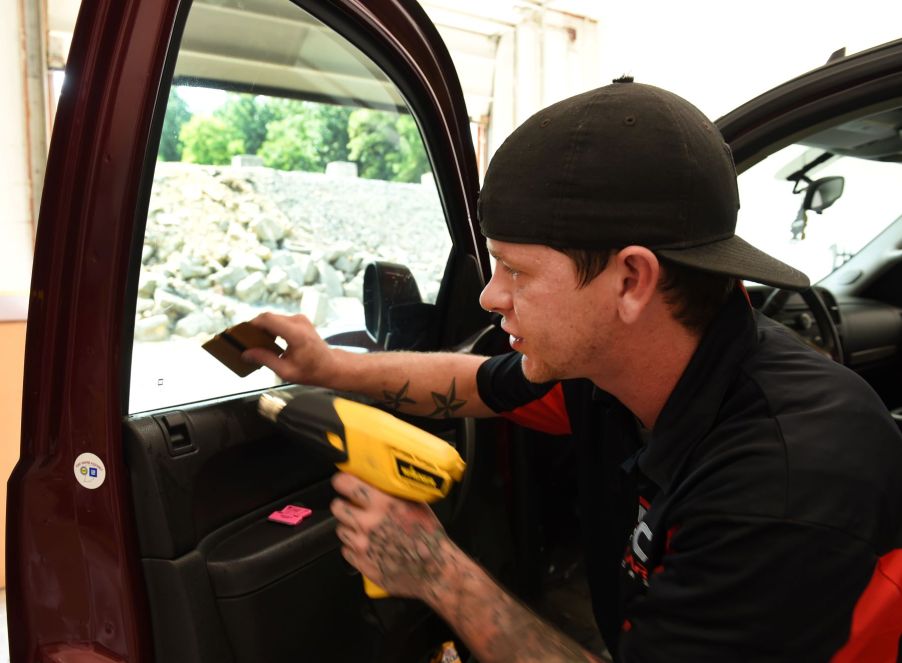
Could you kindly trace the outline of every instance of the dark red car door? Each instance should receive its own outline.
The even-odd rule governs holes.
[[[9,481],[7,556],[11,652],[13,661],[283,660],[302,654],[313,660],[346,660],[393,638],[399,653],[405,640],[416,641],[421,614],[404,605],[371,617],[381,624],[364,624],[356,610],[358,588],[328,537],[297,538],[263,527],[266,509],[297,496],[316,502],[326,522],[328,468],[309,463],[303,453],[276,445],[253,413],[254,389],[223,389],[213,394],[187,392],[136,404],[145,383],[135,377],[139,356],[136,335],[184,332],[187,324],[157,280],[155,295],[146,296],[148,275],[167,238],[178,237],[185,258],[188,229],[170,216],[189,203],[182,199],[163,214],[159,197],[190,185],[163,186],[166,107],[176,84],[346,108],[348,114],[390,112],[395,132],[411,117],[419,129],[448,242],[424,318],[417,320],[421,347],[453,347],[487,323],[475,300],[490,267],[474,223],[478,182],[468,120],[454,66],[434,27],[414,1],[223,0],[99,0],[81,5],[53,134],[37,235],[28,328],[20,461]],[[260,240],[266,260],[299,249],[299,235]],[[200,290],[226,287],[211,274],[188,276],[184,270],[171,278]],[[302,562],[274,561],[280,545],[307,556]],[[454,427],[438,431],[456,443],[471,443],[470,434]],[[321,272],[339,271],[338,260],[317,252]],[[346,271],[339,300],[352,300],[353,280]],[[229,189],[221,169],[201,173]],[[300,614],[285,617],[284,605],[306,604]],[[168,387],[175,379],[170,376],[155,379],[151,387]],[[292,287],[282,280],[278,296],[288,301]],[[386,230],[388,245],[407,230]],[[207,205],[218,195],[199,185]]]

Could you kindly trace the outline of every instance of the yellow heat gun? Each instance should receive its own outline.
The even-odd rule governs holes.
[[[273,421],[285,432],[337,466],[339,470],[353,475],[386,493],[411,501],[430,503],[446,497],[454,483],[461,481],[466,465],[454,447],[441,439],[376,408],[339,397],[324,391],[310,389],[293,396],[284,392],[269,392],[260,397],[258,407],[260,414]],[[370,598],[382,598],[389,594],[364,576],[364,589]]]

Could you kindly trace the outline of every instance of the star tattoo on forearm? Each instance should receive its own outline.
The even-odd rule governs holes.
[[[455,412],[466,404],[467,400],[458,400],[456,397],[456,378],[452,378],[451,384],[447,394],[441,394],[437,392],[431,392],[436,409],[427,416],[433,417],[439,417],[450,418],[454,416]]]
[[[417,403],[414,399],[408,397],[408,392],[410,383],[408,379],[398,392],[383,391],[384,400],[376,404],[395,410],[400,410],[404,404],[408,404],[412,405]]]

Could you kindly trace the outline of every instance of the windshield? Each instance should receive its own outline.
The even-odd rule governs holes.
[[[822,279],[860,250],[900,215],[897,193],[902,182],[902,165],[894,162],[877,161],[847,156],[837,156],[805,173],[811,180],[840,175],[845,179],[842,196],[821,214],[808,210],[804,235],[795,237],[792,229],[804,197],[804,192],[793,194],[794,182],[786,179],[803,159],[807,161],[824,152],[797,143],[786,147],[753,166],[739,176],[740,207],[736,233],[747,241],[805,273],[813,283]]]

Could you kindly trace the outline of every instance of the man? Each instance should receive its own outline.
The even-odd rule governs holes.
[[[501,314],[513,353],[495,358],[441,354],[385,353],[357,355],[327,348],[305,318],[263,314],[254,323],[288,341],[283,356],[249,350],[246,359],[267,365],[287,380],[361,392],[425,415],[491,416],[497,412],[540,430],[571,434],[579,452],[581,514],[588,575],[597,623],[610,650],[622,661],[894,660],[899,652],[902,573],[902,437],[877,396],[856,375],[809,348],[788,330],[752,312],[739,278],[796,290],[809,284],[804,275],[749,246],[734,235],[738,198],[733,160],[717,129],[696,109],[671,93],[624,79],[541,110],[510,136],[492,160],[480,198],[479,219],[497,268],[481,296],[482,307]],[[420,598],[447,620],[480,661],[582,661],[595,659],[520,605],[450,541],[428,508],[388,497],[349,475],[338,474],[333,509],[346,560],[393,594]],[[446,411],[436,412],[430,392],[454,394]]]

